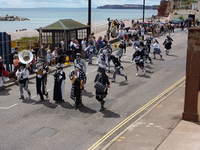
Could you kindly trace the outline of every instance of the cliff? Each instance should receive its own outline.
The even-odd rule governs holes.
[[[129,4],[126,4],[122,5],[110,5],[98,6],[97,9],[143,9],[143,5],[139,5]],[[146,4],[145,9],[157,9],[157,5],[147,6]]]

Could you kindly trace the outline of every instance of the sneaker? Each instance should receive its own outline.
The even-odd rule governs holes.
[[[136,73],[136,76],[140,75],[138,74],[140,73]]]
[[[113,82],[115,82],[115,80],[110,81]]]
[[[129,61],[132,63],[133,63],[133,61]]]

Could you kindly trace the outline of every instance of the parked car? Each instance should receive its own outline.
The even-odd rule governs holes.
[[[174,24],[179,24],[184,21],[181,19],[173,19],[172,22]]]

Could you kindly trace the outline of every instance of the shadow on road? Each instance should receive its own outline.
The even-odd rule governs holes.
[[[0,96],[10,95],[9,92],[10,91],[12,90],[9,88],[8,89],[6,88],[1,91],[0,92]]]
[[[98,112],[97,111],[90,108],[86,106],[82,105],[79,109],[80,112],[91,114]]]
[[[120,115],[113,112],[109,110],[106,109],[100,112],[102,113],[104,118],[120,118]]]

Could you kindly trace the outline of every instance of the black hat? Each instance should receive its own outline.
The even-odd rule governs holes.
[[[141,40],[140,45],[143,46],[144,46],[144,44]]]
[[[63,65],[59,63],[58,63],[56,67],[58,69],[64,68],[63,67]]]

